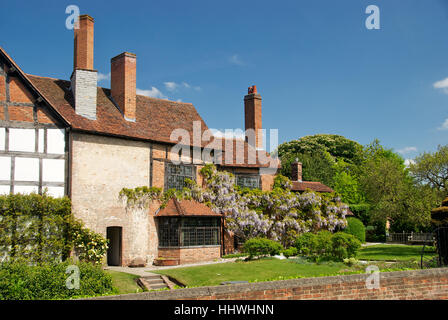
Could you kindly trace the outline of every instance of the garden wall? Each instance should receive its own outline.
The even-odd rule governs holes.
[[[164,300],[240,300],[277,299],[281,300],[290,299],[329,299],[333,300],[338,299],[356,300],[363,299],[448,299],[448,268],[380,273],[380,289],[367,289],[366,284],[367,274],[312,278],[265,282],[184,289],[180,289],[168,291],[157,291],[115,296],[98,297],[93,299]]]

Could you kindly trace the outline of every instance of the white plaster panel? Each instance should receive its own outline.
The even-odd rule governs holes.
[[[0,128],[0,150],[5,150],[5,138],[6,132],[5,128]]]
[[[39,181],[39,159],[35,158],[26,158],[16,157],[15,162],[14,179],[17,181]]]
[[[10,186],[8,185],[0,185],[0,194],[9,194],[10,192]]]
[[[11,164],[11,158],[9,157],[0,157],[0,180],[10,180]]]
[[[36,186],[14,186],[14,192],[15,194],[20,193],[25,194],[34,193],[38,193],[38,187]]]
[[[64,154],[65,150],[65,137],[64,130],[62,129],[47,129],[47,153]]]
[[[64,195],[64,187],[49,187],[51,186],[45,187],[45,186],[42,188],[47,188],[47,194],[54,197],[63,197]]]
[[[44,151],[44,142],[45,130],[43,129],[39,129],[39,135],[38,148],[38,152],[43,153]]]
[[[42,170],[42,175],[43,181],[50,182],[64,182],[65,174],[65,160],[61,159],[43,159]]]
[[[35,152],[35,129],[25,129],[9,128],[9,150],[14,151]]]

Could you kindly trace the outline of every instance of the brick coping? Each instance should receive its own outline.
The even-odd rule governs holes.
[[[266,290],[277,290],[318,286],[326,285],[354,283],[364,281],[369,275],[365,273],[359,274],[335,276],[304,278],[284,280],[226,285],[189,288],[166,291],[156,291],[122,295],[94,297],[88,299],[101,300],[184,300],[195,299],[199,297],[208,297],[222,295],[226,295],[265,291]],[[380,282],[408,279],[412,280],[431,277],[448,277],[448,268],[435,268],[433,269],[414,270],[387,272],[380,272]]]

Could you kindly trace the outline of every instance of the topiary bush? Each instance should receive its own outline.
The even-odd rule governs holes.
[[[296,256],[298,252],[297,248],[293,247],[292,247],[285,249],[280,252],[287,258],[294,256]]]
[[[32,266],[23,260],[14,260],[16,261],[6,262],[0,265],[0,300],[37,300],[68,299],[80,297],[92,296],[118,293],[117,289],[113,288],[111,276],[105,273],[101,268],[90,263],[68,261],[61,263],[45,263],[38,265]],[[74,288],[72,289],[67,288],[67,280],[73,273],[66,268],[70,266],[77,266],[79,269],[79,289]]]
[[[253,238],[246,241],[243,246],[243,251],[249,255],[248,259],[252,259],[256,257],[266,256],[268,255],[272,256],[280,254],[281,250],[283,249],[282,245],[275,241],[264,238]]]
[[[351,258],[356,256],[358,251],[361,246],[361,242],[354,236],[350,234],[342,232],[338,232],[332,235],[331,241],[332,245],[331,256],[332,260],[341,261],[346,258]]]
[[[295,246],[297,249],[299,254],[303,255],[314,261],[326,260],[341,261],[345,258],[355,257],[358,251],[361,246],[361,242],[354,236],[348,233],[340,232],[333,234],[327,231],[321,231],[316,234],[310,233],[305,233],[301,235],[296,239]]]
[[[364,225],[361,220],[358,219],[353,217],[348,217],[347,220],[347,227],[342,231],[344,232],[355,236],[362,243],[364,243],[366,238],[366,229]]]

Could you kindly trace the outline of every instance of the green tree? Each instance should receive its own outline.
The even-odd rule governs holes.
[[[443,146],[438,146],[438,150],[433,153],[425,153],[415,158],[415,163],[410,164],[410,172],[420,183],[427,184],[436,189],[446,194],[448,191],[448,145]]]

